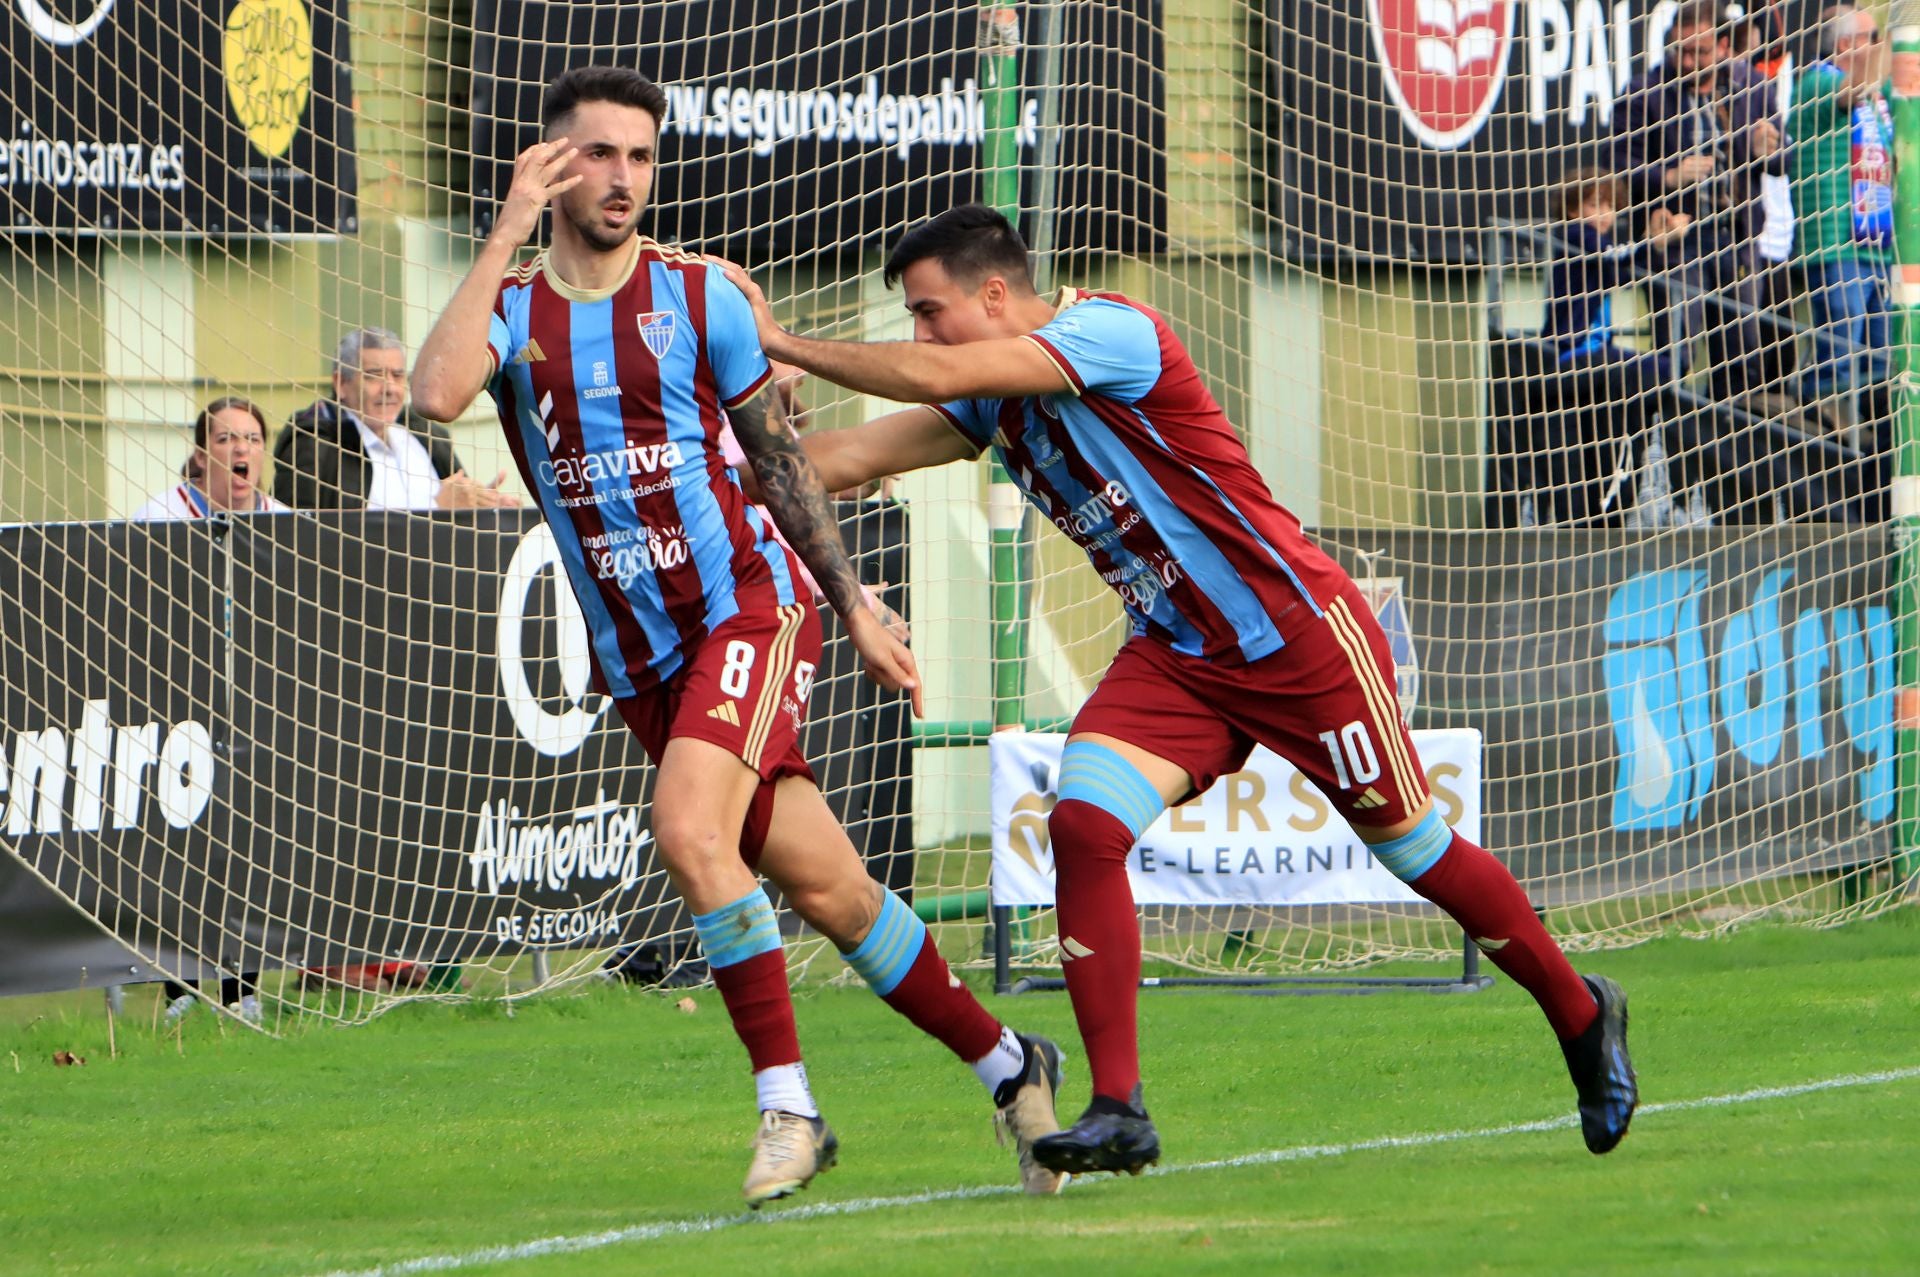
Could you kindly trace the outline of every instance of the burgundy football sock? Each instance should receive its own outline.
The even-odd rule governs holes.
[[[1408,883],[1414,890],[1448,912],[1499,969],[1534,997],[1560,1039],[1574,1038],[1591,1023],[1598,1010],[1592,995],[1537,917],[1528,898],[1509,870],[1495,857],[1455,832],[1450,847],[1425,873]]]
[[[991,1053],[1001,1036],[1001,1025],[978,1001],[965,985],[953,977],[930,935],[924,935],[920,949],[907,973],[883,1000],[921,1030],[940,1041],[964,1061],[971,1063]]]
[[[1120,820],[1102,808],[1077,799],[1065,799],[1053,808],[1048,823],[1057,876],[1057,920],[1065,979],[1091,1071],[1093,1094],[1126,1102],[1140,1080],[1137,1027],[1137,1000],[1141,963],[1141,937],[1125,864],[1135,837]]]
[[[736,1033],[749,1052],[753,1072],[802,1060],[782,949],[773,949],[732,965],[711,968],[711,973],[724,1001]]]

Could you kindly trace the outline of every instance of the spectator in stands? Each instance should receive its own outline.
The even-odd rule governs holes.
[[[1614,241],[1623,182],[1605,169],[1586,167],[1570,172],[1559,190],[1556,257],[1552,271],[1545,338],[1555,347],[1562,376],[1556,379],[1554,408],[1542,421],[1549,437],[1534,439],[1534,519],[1540,524],[1618,524],[1637,494],[1635,482],[1672,368],[1665,353],[1638,353],[1615,341],[1612,294],[1645,275],[1658,274],[1688,231],[1690,215],[1657,207],[1646,219],[1647,238],[1639,245]]]
[[[1665,62],[1633,78],[1616,119],[1615,167],[1630,183],[1635,224],[1644,225],[1657,209],[1689,215],[1693,224],[1669,276],[1678,287],[1655,290],[1655,338],[1661,348],[1675,351],[1684,368],[1693,340],[1705,336],[1711,394],[1727,402],[1764,387],[1763,340],[1755,308],[1760,300],[1754,274],[1754,239],[1762,223],[1760,177],[1787,172],[1787,139],[1774,118],[1771,85],[1756,76],[1746,62],[1732,58],[1729,31],[1719,25],[1713,0],[1687,0],[1675,17]],[[1715,295],[1732,306],[1712,306],[1702,293]]]
[[[1859,422],[1882,413],[1860,411],[1859,393],[1886,380],[1888,357],[1888,274],[1892,241],[1892,118],[1882,85],[1887,69],[1878,25],[1872,13],[1843,3],[1824,10],[1820,31],[1820,58],[1798,76],[1792,119],[1800,140],[1792,164],[1795,198],[1802,215],[1799,256],[1809,291],[1815,336],[1813,357],[1802,387],[1805,398],[1830,409],[1852,442],[1859,442]]]
[[[1796,217],[1789,172],[1762,172],[1759,179],[1762,222],[1755,241],[1756,292],[1765,315],[1762,320],[1763,345],[1757,368],[1763,384],[1776,393],[1792,389],[1797,364],[1795,302],[1803,288],[1793,261]],[[1781,12],[1775,4],[1756,8],[1737,25],[1734,40],[1735,57],[1748,61],[1757,76],[1770,84],[1772,119],[1784,131],[1798,137],[1797,131],[1788,128],[1795,78],[1795,63],[1784,35]]]
[[[241,396],[224,396],[211,402],[195,419],[193,450],[182,469],[183,481],[170,490],[157,495],[133,514],[137,520],[196,519],[222,514],[284,511],[289,508],[258,487],[265,465],[266,418],[260,407]]]
[[[293,417],[275,441],[275,496],[297,509],[456,509],[512,506],[520,503],[513,495],[499,491],[505,470],[490,484],[478,484],[461,468],[446,427],[420,417],[406,407],[407,365],[404,348],[396,335],[384,329],[359,329],[344,336],[334,358],[333,398],[319,400]]]
[[[157,495],[133,514],[135,520],[199,519],[242,513],[286,512],[289,508],[256,486],[265,467],[267,423],[264,412],[248,398],[229,395],[215,399],[198,414],[194,426],[194,447],[181,469],[183,481],[169,491]],[[222,977],[220,984],[220,1003],[249,1023],[258,1024],[262,1018],[257,971]],[[165,982],[166,1022],[174,1025],[198,1003],[198,983]]]

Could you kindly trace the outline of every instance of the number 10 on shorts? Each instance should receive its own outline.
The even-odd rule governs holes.
[[[1371,783],[1380,777],[1381,771],[1377,754],[1366,725],[1358,719],[1335,731],[1331,730],[1320,733],[1318,737],[1327,747],[1339,787],[1344,790]]]

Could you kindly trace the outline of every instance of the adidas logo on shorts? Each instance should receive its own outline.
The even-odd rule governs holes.
[[[707,716],[720,720],[736,727],[740,726],[740,721],[737,708],[732,701],[725,701],[707,711]]]
[[[1386,806],[1387,801],[1374,787],[1369,786],[1359,798],[1354,803],[1355,808],[1361,810],[1369,810]]]

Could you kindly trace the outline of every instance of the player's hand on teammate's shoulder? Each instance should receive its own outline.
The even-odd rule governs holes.
[[[582,175],[562,176],[579,149],[563,137],[537,143],[522,151],[516,159],[511,183],[493,230],[493,237],[512,240],[516,246],[527,242],[538,229],[541,212],[549,201],[578,184]]]
[[[787,334],[774,317],[770,304],[763,291],[742,266],[716,255],[706,254],[707,260],[721,268],[725,277],[738,287],[752,308],[760,341],[770,358],[775,358],[773,351]]]
[[[910,692],[913,715],[923,717],[923,698],[916,664],[910,651],[871,610],[862,607],[844,618],[850,640],[863,659],[868,678],[884,689]]]
[[[519,506],[520,502],[516,495],[501,490],[508,473],[503,469],[491,484],[481,485],[462,469],[443,480],[436,497],[438,507],[445,510],[466,509],[503,508]]]

